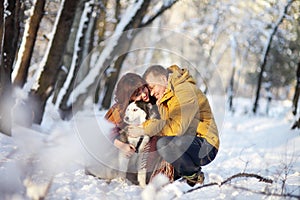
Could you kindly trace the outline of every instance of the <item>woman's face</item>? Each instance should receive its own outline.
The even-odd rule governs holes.
[[[145,102],[149,102],[150,100],[149,93],[149,89],[145,86],[138,88],[131,97],[131,100],[134,101],[141,101],[141,100]]]

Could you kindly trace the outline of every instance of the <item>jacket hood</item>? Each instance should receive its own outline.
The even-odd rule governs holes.
[[[193,84],[196,84],[196,82],[189,73],[190,72],[186,69],[182,69],[180,68],[176,65],[173,65],[168,68],[168,69],[171,73],[170,77],[169,78],[169,83],[173,86],[180,84],[184,82],[189,82]]]
[[[167,100],[173,96],[174,94],[174,87],[179,85],[183,83],[189,82],[192,84],[196,84],[195,80],[192,78],[187,69],[182,69],[177,66],[178,65],[173,65],[168,68],[168,70],[171,72],[168,79],[168,83],[165,94],[164,95],[160,102],[163,102]]]

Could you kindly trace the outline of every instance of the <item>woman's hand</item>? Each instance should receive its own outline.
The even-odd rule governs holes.
[[[121,140],[116,139],[114,140],[114,144],[120,151],[121,149],[121,151],[125,157],[129,158],[134,154],[136,150],[134,146],[130,144],[119,141]]]
[[[145,135],[144,129],[143,128],[139,126],[129,125],[128,128],[128,135],[131,137],[139,137],[143,135]]]

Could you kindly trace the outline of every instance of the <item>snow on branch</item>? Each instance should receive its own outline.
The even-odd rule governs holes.
[[[36,90],[37,91],[40,86],[39,83],[39,81],[41,77],[49,55],[50,53],[51,47],[53,43],[54,37],[59,21],[62,14],[63,8],[64,8],[65,0],[62,0],[61,3],[61,5],[58,11],[53,28],[51,33],[50,40],[41,62],[40,61],[39,67],[35,73],[32,78],[33,79],[33,83],[31,87],[32,90]]]
[[[160,8],[160,9],[157,10],[152,16],[147,19],[145,19],[144,17],[143,22],[139,27],[140,28],[144,27],[150,24],[151,23],[166,10],[172,7],[175,3],[179,1],[180,0],[165,0],[163,4]]]
[[[19,70],[21,66],[21,63],[23,55],[25,51],[25,46],[27,39],[27,38],[29,34],[30,24],[30,20],[32,19],[34,12],[35,7],[36,9],[36,5],[37,1],[35,1],[33,2],[34,6],[31,7],[29,11],[30,15],[28,19],[24,21],[26,22],[25,23],[24,34],[23,35],[21,44],[19,48],[18,55],[17,57],[15,66],[12,72],[11,79],[13,82],[17,76]]]

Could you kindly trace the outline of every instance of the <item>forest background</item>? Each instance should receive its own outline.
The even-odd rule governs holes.
[[[158,63],[166,66],[174,64],[190,68],[205,93],[211,91],[215,94],[225,95],[227,109],[234,113],[234,98],[238,96],[253,99],[253,107],[244,112],[259,113],[259,98],[267,98],[269,103],[274,99],[289,100],[293,102],[291,111],[295,117],[294,128],[300,128],[297,112],[299,99],[300,71],[299,52],[300,46],[300,36],[299,0],[278,1],[268,0],[238,1],[231,0],[215,1],[183,1],[169,0],[162,1],[88,0],[65,0],[61,1],[49,0],[32,1],[28,0],[1,0],[0,15],[0,53],[1,68],[0,91],[1,104],[0,115],[0,132],[11,135],[12,114],[22,112],[27,121],[22,124],[41,124],[47,100],[55,105],[59,111],[62,119],[70,119],[73,114],[83,108],[84,102],[91,97],[94,104],[98,105],[100,109],[108,109],[112,101],[114,88],[120,75],[129,69],[138,73],[147,66]],[[26,100],[17,101],[14,93],[16,87],[28,93]]]

